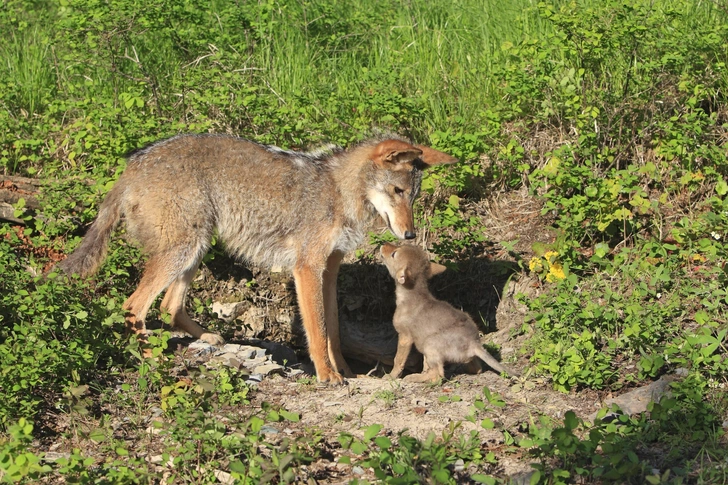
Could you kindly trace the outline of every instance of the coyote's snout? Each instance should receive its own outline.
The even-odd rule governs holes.
[[[144,318],[157,295],[166,289],[161,306],[171,314],[172,324],[196,337],[218,345],[223,339],[206,331],[188,317],[184,307],[187,289],[215,232],[231,254],[263,266],[285,266],[293,272],[300,312],[308,340],[310,354],[320,381],[342,382],[342,374],[352,375],[341,354],[336,299],[336,279],[343,256],[361,243],[377,212],[398,238],[415,238],[412,204],[420,188],[422,170],[432,165],[453,163],[457,160],[444,153],[398,139],[374,139],[345,150],[337,148],[308,153],[283,150],[234,137],[210,135],[184,135],[157,142],[130,155],[127,167],[102,204],[97,218],[75,252],[59,265],[68,274],[91,275],[102,262],[113,229],[123,217],[129,233],[140,242],[149,259],[138,287],[123,306],[129,311],[128,324],[137,332],[144,331]]]

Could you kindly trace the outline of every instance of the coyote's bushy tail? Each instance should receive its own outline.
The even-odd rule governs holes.
[[[123,194],[123,186],[117,182],[108,194],[100,207],[98,215],[79,245],[67,258],[58,264],[57,268],[68,275],[77,274],[83,278],[96,272],[106,256],[107,248],[111,235],[121,218],[121,201]]]

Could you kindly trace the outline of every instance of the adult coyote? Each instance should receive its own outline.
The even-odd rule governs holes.
[[[167,289],[161,307],[171,314],[173,325],[212,344],[223,343],[220,336],[205,331],[187,315],[184,307],[186,291],[216,232],[230,254],[265,267],[276,265],[292,269],[301,315],[318,381],[344,382],[342,376],[353,376],[341,353],[336,298],[336,278],[343,256],[361,243],[377,212],[399,239],[415,238],[412,204],[420,188],[422,170],[432,165],[453,163],[458,160],[434,149],[391,138],[370,140],[346,150],[336,148],[307,153],[288,151],[230,136],[212,135],[180,135],[154,144],[130,154],[127,167],[102,204],[98,216],[79,246],[60,266],[65,273],[86,276],[94,272],[103,260],[112,231],[123,217],[129,233],[140,242],[148,260],[138,287],[125,303],[128,327],[139,333],[144,331],[144,319],[157,294]]]

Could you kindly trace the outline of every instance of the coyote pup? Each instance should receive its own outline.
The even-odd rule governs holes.
[[[428,147],[415,146],[401,139],[372,139],[346,150],[336,148],[308,153],[288,151],[230,136],[212,135],[180,135],[150,145],[131,154],[126,169],[99,208],[99,215],[76,250],[58,266],[66,273],[84,276],[94,273],[103,260],[112,231],[123,217],[129,233],[140,242],[149,259],[138,287],[123,305],[128,312],[127,323],[132,331],[143,333],[145,316],[157,295],[167,289],[160,306],[171,314],[172,324],[192,335],[215,345],[223,342],[219,335],[208,333],[188,316],[184,308],[186,292],[215,232],[232,255],[266,267],[278,265],[292,270],[301,314],[318,381],[344,382],[341,374],[353,376],[340,351],[336,296],[336,278],[343,256],[360,245],[377,212],[396,236],[402,239],[415,238],[411,203],[419,192],[422,170],[432,165],[455,163],[457,159]]]
[[[398,347],[390,376],[396,378],[400,376],[413,345],[423,354],[424,362],[422,374],[414,374],[404,377],[408,382],[435,382],[444,377],[444,365],[448,363],[468,363],[470,370],[480,371],[476,356],[497,372],[513,374],[492,357],[481,345],[477,327],[469,315],[462,311],[456,309],[448,303],[434,298],[428,290],[428,278],[444,271],[444,266],[430,262],[425,252],[416,246],[408,245],[397,246],[387,243],[380,248],[382,258],[390,274],[396,281],[396,309],[393,320],[394,327],[398,333]]]

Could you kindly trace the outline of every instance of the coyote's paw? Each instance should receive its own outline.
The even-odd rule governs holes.
[[[199,339],[210,344],[214,346],[219,346],[225,343],[224,339],[220,335],[216,334],[207,332],[200,335]]]
[[[321,372],[317,372],[317,378],[319,382],[323,383],[327,383],[335,385],[341,385],[345,384],[344,377],[338,372],[331,370]]]
[[[403,381],[410,383],[436,383],[440,381],[440,377],[435,374],[425,373],[418,374],[410,374],[404,377]]]

